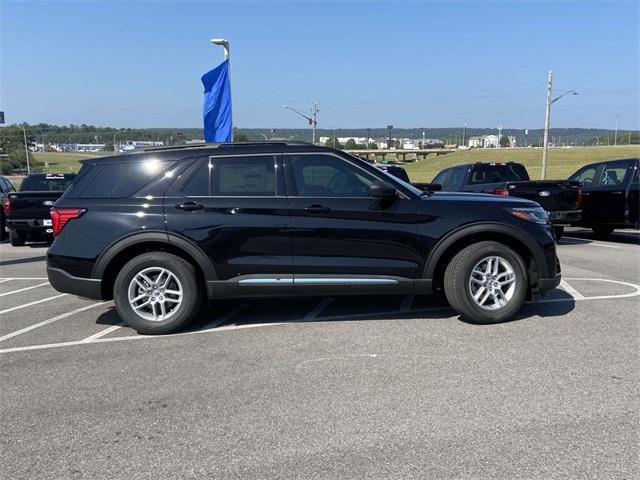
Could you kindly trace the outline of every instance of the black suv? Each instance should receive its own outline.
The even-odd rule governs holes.
[[[526,300],[559,285],[560,275],[553,234],[545,211],[538,204],[524,199],[481,194],[424,192],[362,160],[338,150],[293,142],[210,144],[194,147],[150,150],[140,153],[86,160],[74,182],[52,208],[55,239],[47,254],[47,269],[50,282],[57,290],[95,299],[113,299],[121,319],[143,334],[172,332],[188,324],[207,299],[293,295],[309,296],[351,294],[429,294],[443,291],[452,307],[468,320],[485,324],[509,319]]]

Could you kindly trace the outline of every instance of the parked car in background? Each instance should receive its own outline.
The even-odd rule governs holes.
[[[96,299],[113,299],[119,316],[137,331],[149,334],[167,333],[184,327],[208,298],[365,294],[430,294],[443,292],[454,309],[471,322],[488,323],[504,321],[516,313],[526,298],[534,298],[560,284],[560,270],[553,234],[545,210],[533,202],[517,198],[467,194],[425,193],[360,159],[338,150],[297,142],[215,143],[198,147],[158,149],[126,155],[85,160],[77,179],[52,208],[54,241],[47,253],[47,273],[52,286],[60,291]]]
[[[606,236],[610,234],[617,228],[640,228],[639,211],[640,206],[639,187],[639,158],[632,158],[595,163],[584,166],[570,176],[568,180],[580,182],[582,188],[583,196],[582,217],[580,221],[573,222],[573,225],[591,228],[597,236]]]
[[[16,246],[21,246],[28,240],[53,240],[52,220],[49,212],[55,202],[72,183],[76,175],[72,173],[40,173],[27,175],[23,180],[18,192],[11,192],[3,200],[3,211],[11,245]]]
[[[441,186],[437,184],[429,183],[421,183],[411,182],[408,174],[404,168],[394,165],[375,163],[373,165],[381,170],[386,172],[403,181],[412,185],[420,190],[427,192],[439,191],[441,190]]]
[[[10,193],[15,192],[15,189],[12,183],[4,176],[0,176],[0,201],[3,205],[6,199]],[[0,241],[4,241],[6,237],[8,232],[6,229],[6,217],[5,213],[4,208],[0,208]]]
[[[525,166],[516,162],[496,163],[479,163],[455,166],[443,170],[433,179],[432,183],[441,184],[443,191],[453,191],[483,193],[524,198],[538,203],[547,211],[557,239],[561,237],[565,227],[580,220],[582,195],[579,182],[563,180],[551,180],[531,181]]]

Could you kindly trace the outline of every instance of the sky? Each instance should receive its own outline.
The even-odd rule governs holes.
[[[640,129],[639,66],[639,2],[556,1],[550,2],[320,1],[256,2],[240,1],[58,1],[0,0],[0,107],[9,123],[88,124],[117,127],[202,127],[203,89],[199,77],[222,61],[222,48],[209,43],[210,37],[226,37],[230,42],[234,125],[241,128],[305,128],[305,120],[282,108],[285,103],[307,113],[313,101],[319,101],[319,128],[435,127],[469,127],[543,128],[548,70],[554,70],[554,95],[576,89],[578,96],[566,96],[552,106],[552,127],[614,128],[617,115],[620,129]]]

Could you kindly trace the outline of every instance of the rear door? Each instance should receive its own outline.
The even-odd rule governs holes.
[[[626,187],[631,178],[627,176],[633,173],[629,167],[631,162],[627,160],[608,162],[600,164],[595,182],[583,189],[583,197],[589,200],[585,202],[585,208],[589,208],[589,217],[588,221],[594,224],[624,224],[626,219]],[[586,169],[586,173],[590,175],[590,171]]]
[[[326,285],[333,284],[338,288],[380,285],[392,285],[397,288],[403,284],[412,289],[420,257],[418,250],[417,218],[420,201],[401,195],[396,199],[386,200],[370,197],[369,192],[372,183],[379,178],[371,172],[337,155],[322,153],[301,153],[284,156],[294,241],[294,272],[296,284],[313,283]]]
[[[586,165],[574,173],[569,179],[580,182],[583,196],[582,209],[582,217],[581,224],[590,225],[596,223],[597,214],[596,210],[597,204],[597,197],[594,193],[599,187],[599,179],[603,164],[599,163],[596,164]]]
[[[266,281],[259,278],[277,279],[282,276],[292,278],[292,243],[290,231],[289,211],[281,165],[281,154],[270,154],[216,156],[204,158],[195,165],[185,181],[174,183],[167,194],[165,201],[165,210],[168,232],[186,237],[199,246],[211,260],[219,280],[237,279],[249,286],[264,285]]]

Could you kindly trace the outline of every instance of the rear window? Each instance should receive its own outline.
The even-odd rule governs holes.
[[[495,183],[519,181],[526,181],[530,179],[523,165],[517,164],[497,164],[495,165],[480,165],[474,167],[468,184],[476,184]]]
[[[44,174],[40,175],[31,175],[24,178],[19,191],[58,191],[63,192],[69,187],[75,178],[75,174],[69,174],[47,175]]]
[[[173,161],[146,160],[140,161],[93,166],[91,173],[86,173],[86,185],[76,185],[82,190],[77,193],[75,185],[73,194],[80,198],[125,198],[131,196],[155,178],[169,170],[176,163]],[[81,180],[80,184],[85,183]]]

